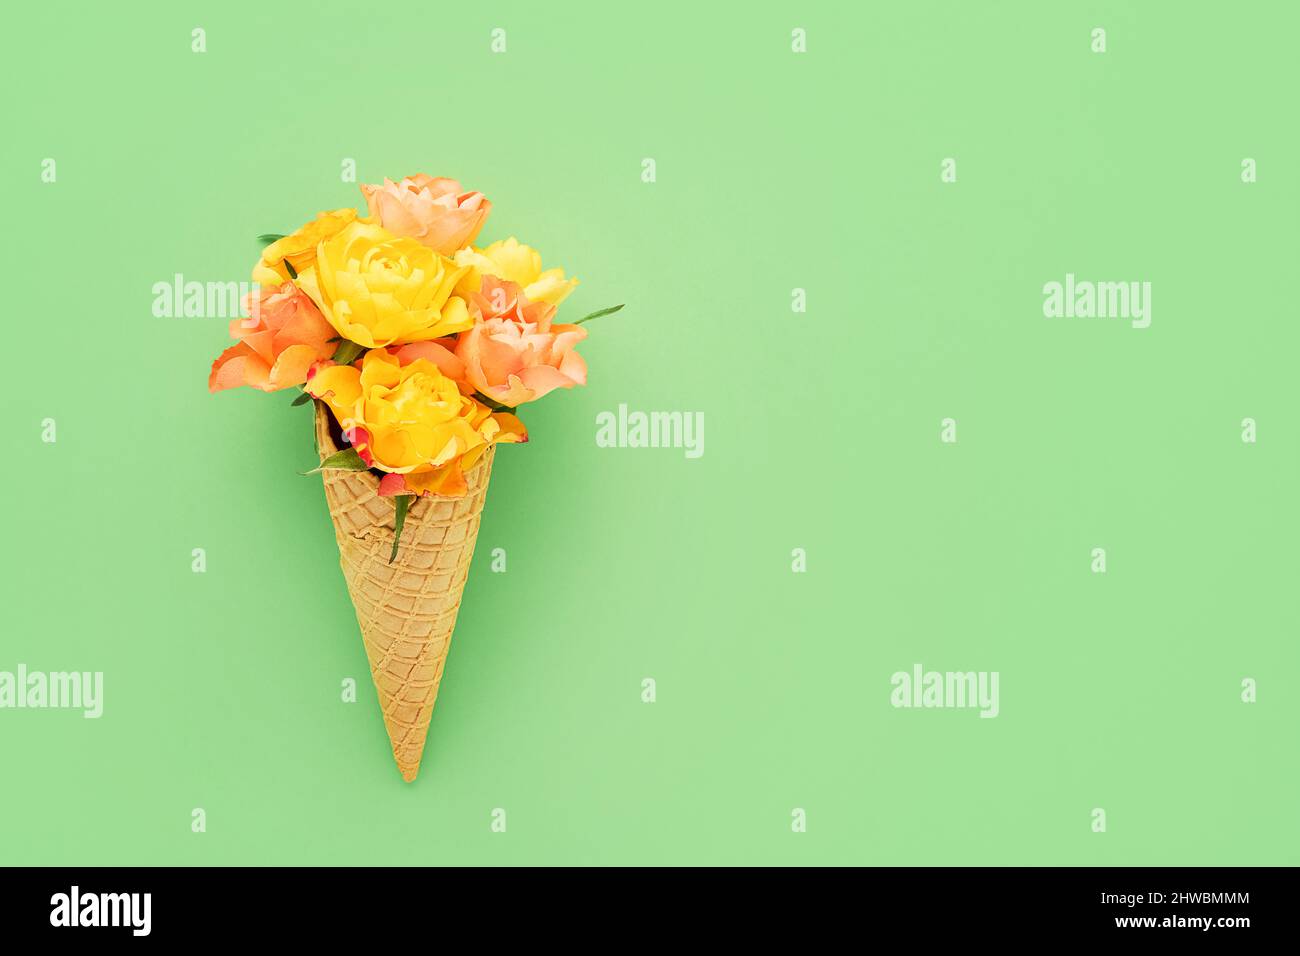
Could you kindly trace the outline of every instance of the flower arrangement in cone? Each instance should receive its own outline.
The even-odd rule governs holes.
[[[558,268],[543,269],[540,253],[512,237],[483,247],[474,245],[493,205],[485,196],[450,179],[422,175],[361,187],[369,215],[347,208],[323,212],[292,234],[260,237],[267,244],[252,273],[259,289],[243,303],[248,314],[231,322],[232,344],[212,363],[210,391],[246,386],[264,391],[299,390],[293,405],[315,400],[315,429],[321,472],[344,573],[357,616],[398,769],[411,782],[418,769],[472,554],[497,444],[528,441],[516,409],[554,391],[586,384],[586,364],[575,348],[588,334],[581,324],[622,307],[601,310],[567,325],[554,321],[559,306],[579,282]]]

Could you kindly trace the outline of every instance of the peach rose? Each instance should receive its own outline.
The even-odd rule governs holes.
[[[332,356],[336,345],[329,340],[337,334],[310,298],[290,281],[278,286],[260,288],[256,300],[252,294],[246,298],[244,306],[250,318],[235,318],[230,325],[231,335],[240,341],[223,352],[213,364],[209,380],[210,392],[246,385],[268,392],[304,384],[312,364]]]
[[[439,339],[417,342],[388,348],[389,353],[396,355],[403,367],[418,359],[423,359],[435,365],[443,375],[455,382],[460,390],[466,394],[472,394],[474,388],[467,382],[463,360],[455,355],[456,336],[452,336]]]
[[[544,301],[530,301],[516,284],[491,275],[483,275],[480,291],[469,295],[469,310],[475,321],[473,327],[457,336],[455,355],[463,363],[465,380],[482,394],[505,406],[513,407],[542,397],[554,389],[586,384],[586,363],[572,348],[586,337],[586,330],[576,325],[550,324],[556,307]]]
[[[475,191],[463,192],[460,183],[451,179],[418,174],[396,183],[386,178],[382,185],[362,184],[361,188],[372,217],[377,217],[382,226],[397,235],[411,238],[445,256],[449,256],[474,241],[491,209],[491,203],[482,193]]]

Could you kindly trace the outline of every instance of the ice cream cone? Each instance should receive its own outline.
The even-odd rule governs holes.
[[[397,767],[407,782],[416,778],[475,543],[495,449],[491,446],[466,474],[468,494],[459,500],[424,496],[411,503],[395,559],[389,564],[394,532],[394,498],[378,496],[378,479],[369,471],[352,472],[333,469],[322,471],[326,499],[334,525],[342,569],[355,610]],[[324,404],[315,403],[317,445],[322,460],[338,450],[331,431],[331,417]]]

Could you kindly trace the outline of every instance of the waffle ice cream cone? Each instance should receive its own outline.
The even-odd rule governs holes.
[[[371,472],[322,471],[325,494],[340,553],[340,563],[355,610],[397,767],[408,783],[416,777],[475,544],[495,450],[491,446],[466,474],[468,494],[460,499],[418,497],[409,508],[396,558],[389,564],[394,532],[394,498],[378,496],[378,480]],[[330,413],[321,402],[315,404],[317,442],[321,461],[338,450],[331,433]]]

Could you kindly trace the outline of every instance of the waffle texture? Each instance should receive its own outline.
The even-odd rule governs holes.
[[[488,485],[495,448],[491,446],[466,474],[468,494],[459,500],[422,496],[409,507],[396,559],[389,565],[394,529],[394,498],[378,496],[378,480],[371,472],[322,471],[325,494],[340,553],[340,563],[355,609],[397,767],[408,783],[417,776],[433,710],[475,544]],[[316,435],[321,460],[338,450],[330,433],[330,414],[323,404],[316,402]]]

